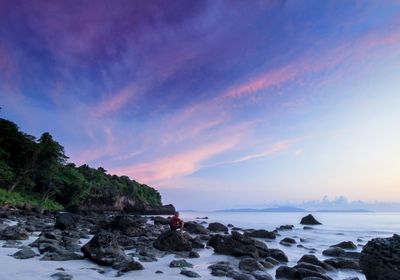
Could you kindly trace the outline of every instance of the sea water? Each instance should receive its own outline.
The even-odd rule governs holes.
[[[301,244],[308,248],[313,248],[317,250],[315,254],[321,260],[328,258],[322,255],[322,251],[333,245],[342,241],[352,241],[358,245],[357,251],[361,251],[364,244],[374,237],[388,237],[400,232],[400,213],[311,213],[324,225],[312,226],[313,230],[304,230],[303,226],[299,224],[300,219],[308,213],[270,213],[206,212],[181,212],[181,216],[185,221],[192,220],[211,222],[220,222],[226,225],[229,224],[246,229],[250,228],[272,230],[281,225],[291,224],[295,226],[294,230],[286,231],[280,231],[281,236],[274,240],[259,239],[267,243],[267,247],[283,249],[289,259],[288,266],[294,266],[304,254],[310,254],[307,249],[296,247],[300,242],[300,238],[305,239]],[[25,260],[17,260],[10,256],[20,249],[14,248],[2,248],[4,241],[0,241],[0,280],[18,280],[27,279],[32,280],[53,279],[49,276],[59,271],[55,270],[61,267],[76,280],[115,279],[116,271],[110,268],[99,266],[88,260],[54,261],[40,261],[40,256]],[[168,255],[156,262],[142,263],[146,269],[139,271],[131,271],[117,278],[122,280],[133,279],[140,279],[145,280],[152,279],[169,280],[188,279],[181,274],[179,268],[170,268],[169,264],[176,256]],[[238,266],[239,259],[233,257],[215,254],[212,249],[199,250],[200,258],[188,260],[194,265],[192,270],[200,274],[203,279],[232,280],[224,277],[215,277],[211,275],[208,266],[218,261],[230,261],[234,267]],[[351,270],[339,270],[328,274],[334,279],[342,280],[350,276],[365,280],[364,274]],[[293,237],[298,243],[288,248],[278,243],[285,237]],[[27,240],[22,241],[23,245],[28,245],[36,239],[39,232]],[[105,274],[100,274],[91,268],[103,269]],[[274,277],[276,268],[267,270]],[[82,239],[82,245],[91,239]],[[206,220],[195,218],[208,216]],[[163,271],[163,274],[155,274],[159,270]]]
[[[208,217],[207,222],[220,222],[226,225],[229,224],[245,229],[258,229],[273,230],[281,225],[289,224],[294,226],[294,230],[279,231],[280,236],[275,240],[264,240],[268,247],[281,249],[285,252],[289,259],[288,266],[294,266],[301,257],[305,254],[309,254],[309,249],[296,247],[299,243],[310,249],[316,249],[315,255],[321,260],[329,258],[322,255],[322,251],[337,243],[344,241],[353,241],[357,246],[356,251],[360,252],[362,248],[370,239],[380,237],[389,237],[396,233],[400,233],[400,213],[387,213],[365,212],[360,213],[338,212],[316,212],[312,213],[315,218],[323,224],[321,225],[312,226],[312,230],[304,230],[302,225],[299,224],[301,218],[308,214],[300,212],[291,213],[261,212],[181,212],[182,218],[188,220],[196,220],[197,217]],[[359,277],[359,279],[365,279],[364,275],[353,270],[339,270],[328,275],[335,279],[341,279],[352,276]],[[285,237],[290,237],[295,239],[297,243],[289,247],[279,244],[279,241]],[[274,276],[276,268],[268,271]],[[306,242],[300,242],[301,237]]]

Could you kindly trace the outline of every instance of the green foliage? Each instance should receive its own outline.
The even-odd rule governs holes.
[[[39,198],[37,196],[31,195],[22,194],[17,192],[8,192],[7,190],[3,189],[0,188],[0,204],[5,204],[13,206],[19,206],[28,205],[40,207],[44,209],[55,210],[63,210],[64,208],[62,205],[52,200],[48,200],[44,202]]]
[[[4,189],[0,189],[5,202],[10,201],[15,204],[25,200],[34,201],[39,200],[41,204],[49,208],[60,206],[57,202],[66,207],[80,204],[88,198],[95,198],[99,201],[115,202],[118,197],[127,196],[136,199],[145,204],[157,206],[161,206],[161,196],[158,191],[146,185],[138,183],[126,176],[109,175],[102,166],[95,169],[85,165],[77,167],[72,163],[66,164],[67,157],[64,152],[64,148],[46,131],[37,141],[34,136],[22,133],[14,122],[0,118],[0,184],[7,189],[8,193]],[[25,196],[15,192],[34,194],[32,196]]]

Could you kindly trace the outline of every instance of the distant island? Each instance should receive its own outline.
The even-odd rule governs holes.
[[[300,208],[289,206],[284,206],[280,207],[268,208],[260,209],[246,208],[232,209],[228,209],[218,210],[215,212],[309,212],[308,210]]]
[[[278,207],[259,209],[249,208],[227,209],[217,210],[214,212],[276,212],[328,212],[355,212],[353,213],[360,212],[374,212],[369,210],[363,209],[347,209],[349,210],[344,209],[330,210],[332,209],[311,210],[290,206],[281,206],[283,207]]]

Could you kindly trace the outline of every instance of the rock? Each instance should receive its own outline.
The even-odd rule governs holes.
[[[335,258],[324,260],[324,262],[338,269],[349,269],[360,270],[360,268],[359,263],[355,260],[346,259],[342,258],[338,257],[340,258]]]
[[[280,244],[286,246],[290,246],[297,243],[296,242],[293,238],[292,238],[286,237],[280,241]]]
[[[56,280],[69,280],[73,279],[72,275],[70,275],[65,272],[58,272],[53,274],[52,273],[51,277]]]
[[[102,232],[97,234],[87,243],[81,248],[81,250],[85,257],[100,265],[110,266],[117,262],[121,262],[121,259],[125,259],[125,255],[121,247],[119,246],[115,235],[111,233],[106,232]]]
[[[190,263],[183,259],[181,260],[175,260],[171,261],[171,264],[170,262],[169,267],[174,268],[184,268],[186,267],[193,268],[193,264]]]
[[[211,274],[214,276],[226,276],[231,274],[233,270],[229,262],[225,262],[222,261],[218,262],[209,266],[208,268],[211,270]]]
[[[154,224],[169,225],[170,222],[169,219],[167,219],[163,217],[159,216],[154,216],[156,217],[153,217]]]
[[[280,227],[276,228],[276,230],[281,230],[279,231],[288,230],[293,230],[294,226],[295,225],[281,225]]]
[[[25,259],[32,258],[36,256],[36,254],[33,250],[29,249],[23,249],[13,254],[12,256],[17,259]]]
[[[269,273],[260,271],[255,271],[250,274],[257,280],[273,280],[273,278]]]
[[[304,226],[303,229],[306,230],[312,230],[315,228],[308,226]]]
[[[282,250],[278,249],[270,249],[270,256],[276,260],[282,262],[288,262],[288,258],[284,252]]]
[[[124,248],[124,250],[130,250],[136,247],[136,243],[132,238],[127,236],[123,234],[122,234],[118,236],[117,235],[117,239],[118,245]]]
[[[0,232],[0,240],[25,240],[29,238],[29,234],[23,227],[16,225],[14,226],[9,226],[4,229]]]
[[[142,264],[131,259],[127,258],[124,258],[120,261],[118,261],[113,264],[113,268],[116,269],[117,269],[122,273],[130,271],[143,270],[144,268]]]
[[[190,251],[188,255],[188,258],[200,258],[200,257],[199,253],[194,251]]]
[[[400,279],[400,236],[396,234],[389,238],[376,238],[369,241],[363,248],[360,258],[360,266],[363,272],[366,276],[367,280],[391,280]]]
[[[250,238],[239,233],[234,230],[231,235],[224,236],[217,234],[212,236],[208,243],[209,246],[213,247],[215,252],[221,254],[236,256],[238,257],[243,256],[248,256],[254,258],[265,257],[269,256],[269,250],[267,246],[263,242]]]
[[[184,237],[182,237],[180,233],[176,231],[172,231],[168,230],[160,235],[153,243],[153,246],[158,249],[162,251],[190,251],[192,250],[192,246],[188,240]]]
[[[311,214],[310,214],[306,216],[301,219],[300,224],[307,225],[321,225],[321,223],[316,220]]]
[[[324,256],[337,257],[338,257],[345,253],[344,249],[337,247],[333,247],[329,248],[323,251],[322,253]]]
[[[240,273],[235,271],[231,273],[230,277],[231,277],[235,280],[255,280],[255,278],[250,274],[244,273]]]
[[[220,223],[216,222],[212,223],[211,222],[208,226],[208,230],[212,231],[213,232],[224,232],[228,233],[228,227],[227,227],[224,225]]]
[[[20,241],[12,240],[7,240],[7,241],[3,243],[2,247],[5,248],[19,248],[22,243]]]
[[[275,277],[277,278],[275,279],[282,279],[280,278],[289,279],[296,279],[296,269],[288,267],[289,266],[280,266],[276,271]]]
[[[247,236],[256,238],[260,238],[275,239],[276,237],[276,233],[271,231],[263,230],[262,229],[260,230],[246,231],[244,234]]]
[[[352,241],[344,241],[342,242],[341,242],[337,244],[330,246],[331,247],[338,247],[338,248],[354,250],[358,248],[357,247]]]
[[[197,273],[193,271],[187,270],[181,270],[180,274],[184,275],[191,278],[200,278],[201,276]]]
[[[159,274],[163,274],[163,271],[158,270],[154,273]]]
[[[265,267],[259,262],[252,258],[245,258],[239,261],[239,269],[244,271],[249,272],[258,271],[256,270],[264,271],[265,269]]]
[[[208,217],[206,216],[204,217],[196,217],[196,219],[208,219]]]
[[[70,213],[61,213],[56,216],[56,220],[54,226],[54,228],[62,230],[70,229],[74,229],[76,227],[77,219],[78,221],[78,216],[74,214]]]
[[[184,230],[192,234],[209,234],[209,229],[208,231],[205,227],[198,223],[194,222],[186,222],[184,225]]]
[[[315,265],[323,268],[326,270],[335,270],[333,269],[335,268],[330,265],[321,261],[314,255],[304,255],[299,259],[298,263],[307,263]]]

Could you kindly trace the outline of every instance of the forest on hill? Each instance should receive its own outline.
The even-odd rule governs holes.
[[[60,209],[77,207],[85,203],[113,205],[122,197],[136,205],[156,207],[161,206],[161,194],[153,188],[124,176],[110,175],[103,167],[92,168],[85,164],[80,166],[70,163],[62,145],[55,140],[50,133],[46,132],[38,138],[23,132],[15,123],[0,117],[0,204],[7,204],[14,205],[29,204],[49,209]]]

